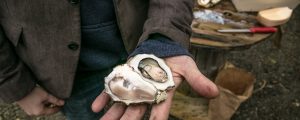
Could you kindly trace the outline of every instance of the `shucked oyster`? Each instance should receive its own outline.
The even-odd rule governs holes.
[[[169,68],[162,59],[158,58],[153,55],[142,54],[134,57],[126,64],[120,65],[114,68],[114,69],[105,79],[105,85],[106,93],[108,93],[114,101],[122,102],[128,105],[135,103],[158,103],[166,99],[167,97],[166,91],[170,88],[174,87],[174,83],[171,72]]]
[[[206,8],[212,7],[214,5],[220,2],[222,0],[197,0],[198,5],[199,5]]]
[[[167,73],[159,66],[158,62],[153,59],[149,58],[147,58],[142,60],[141,60],[138,66],[139,71],[141,72],[142,76],[148,79],[154,80],[154,81],[158,82],[162,82],[162,83],[167,81],[168,79]]]
[[[174,83],[171,71],[170,69],[163,60],[153,55],[143,54],[136,56],[130,60],[129,59],[128,65],[132,67],[133,68],[135,72],[139,73],[143,80],[144,80],[152,84],[158,89],[162,91],[165,91],[166,89],[174,87]],[[149,66],[153,67],[149,70],[150,69],[143,69],[153,76],[151,77],[156,79],[156,80],[149,78],[142,73],[144,72],[140,70],[141,68],[141,66]],[[163,71],[165,72],[162,72]],[[162,79],[159,79],[160,78]]]

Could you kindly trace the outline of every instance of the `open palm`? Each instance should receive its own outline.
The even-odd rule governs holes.
[[[150,120],[167,120],[172,102],[172,99],[176,89],[180,84],[185,79],[193,89],[201,95],[205,97],[210,98],[216,97],[219,93],[217,88],[214,83],[205,77],[198,69],[193,59],[188,56],[176,56],[172,57],[165,58],[166,63],[170,68],[172,72],[176,88],[168,91],[168,99],[161,103],[153,105],[151,111]],[[115,103],[105,114],[101,119],[106,120],[141,120],[147,108],[147,105],[143,104],[126,106],[125,104],[119,103]],[[108,103],[110,99],[109,95],[103,92],[95,99],[92,105],[92,110],[95,112],[100,112]]]

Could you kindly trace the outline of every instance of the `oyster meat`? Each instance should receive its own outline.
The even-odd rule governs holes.
[[[127,62],[127,64],[120,65],[114,68],[112,72],[105,78],[105,90],[110,96],[113,100],[118,102],[122,102],[128,105],[130,104],[143,103],[159,103],[167,98],[167,90],[175,86],[172,76],[171,71],[162,59],[155,57],[157,56],[146,54],[142,54],[134,57]]]
[[[142,76],[148,79],[154,80],[154,81],[158,82],[162,82],[162,83],[167,81],[168,80],[167,73],[160,67],[156,61],[150,58],[145,58],[147,59],[143,59],[139,64],[138,66],[140,73],[141,71]]]

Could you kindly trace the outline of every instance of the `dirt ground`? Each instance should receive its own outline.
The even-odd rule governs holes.
[[[300,6],[294,12],[293,16],[287,24],[283,26],[283,37],[281,43],[281,48],[276,48],[270,40],[260,43],[248,50],[243,51],[233,52],[228,56],[228,60],[232,62],[239,67],[246,69],[256,75],[257,80],[255,84],[255,89],[258,90],[249,100],[243,103],[232,119],[235,120],[259,120],[257,119],[266,120],[300,120],[300,48]],[[257,89],[261,88],[264,81],[266,82],[266,85],[260,90]]]
[[[300,23],[300,6],[294,12],[293,16],[287,24],[283,26],[284,33],[281,43],[281,49],[274,46],[271,40],[267,40],[256,45],[247,50],[239,51],[233,51],[228,55],[227,59],[238,67],[246,69],[256,75],[255,91],[252,97],[244,103],[241,106],[231,120],[300,120],[300,47]],[[64,120],[65,118],[59,113],[51,116],[41,117],[27,117],[16,105],[8,104],[0,104],[0,120]],[[262,85],[265,81],[266,85]]]

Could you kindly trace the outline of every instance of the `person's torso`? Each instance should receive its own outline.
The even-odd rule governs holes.
[[[81,49],[82,49],[81,39],[82,35],[81,34],[80,5],[79,0],[50,0],[46,1],[42,0],[0,0],[0,21],[6,35],[14,46],[16,52],[22,61],[27,65],[38,80],[39,83],[56,96],[62,98],[66,98],[70,94],[79,59]],[[121,36],[125,47],[128,52],[132,51],[136,46],[143,31],[143,25],[147,17],[148,2],[144,0],[132,0],[128,1],[120,0],[115,0],[114,4],[116,8],[116,20],[120,29]]]
[[[81,72],[96,71],[106,69],[114,66],[121,62],[126,60],[127,55],[118,27],[116,19],[114,5],[112,0],[81,0],[80,8],[81,24],[81,49],[78,67],[78,71]]]

